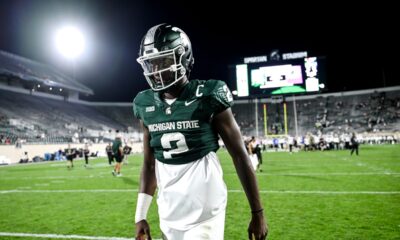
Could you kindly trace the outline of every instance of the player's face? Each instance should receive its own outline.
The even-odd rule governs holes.
[[[148,72],[153,72],[162,71],[168,69],[174,64],[175,64],[175,59],[170,55],[163,57],[158,57],[150,59],[149,60],[144,63],[146,63],[146,67],[151,71]]]
[[[155,85],[160,86],[164,86],[169,84],[175,80],[175,73],[173,67],[174,64],[175,66],[175,59],[171,56],[166,56],[164,57],[159,57],[150,59],[147,61],[145,61],[146,67],[147,68],[149,73],[151,73],[151,74],[147,76],[152,79]]]
[[[167,88],[172,85],[179,80],[183,78],[185,71],[181,63],[182,51],[178,51],[182,48],[177,48],[157,53],[138,58],[138,61],[142,66],[144,70],[144,74],[150,85],[154,90],[162,90]]]

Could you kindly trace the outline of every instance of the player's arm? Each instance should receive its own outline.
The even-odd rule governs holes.
[[[253,150],[252,146],[252,142],[250,142],[247,144],[247,148],[248,152],[250,155],[254,153],[253,152],[252,150]]]
[[[219,113],[214,116],[213,124],[224,142],[226,147],[232,158],[238,175],[248,199],[252,213],[252,218],[248,229],[249,239],[252,239],[253,235],[257,240],[266,238],[268,231],[265,219],[264,220],[263,208],[260,199],[256,177],[250,164],[251,162],[245,148],[239,128],[233,116],[231,109],[227,107],[227,109]]]
[[[124,154],[123,148],[122,145],[122,143],[118,149],[120,156],[123,156]]]
[[[155,168],[155,160],[153,152],[150,146],[150,136],[147,126],[146,128],[141,121],[141,125],[143,130],[143,142],[144,160],[140,178],[140,186],[138,199],[135,217],[136,229],[136,239],[140,240],[145,239],[144,237],[146,234],[147,239],[151,240],[150,228],[146,219],[148,210],[150,206],[152,198],[155,192],[157,184],[156,185]]]

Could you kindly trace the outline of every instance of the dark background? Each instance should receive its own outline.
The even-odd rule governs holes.
[[[382,3],[367,4],[334,2],[308,3],[301,1],[295,4],[288,2],[277,3],[266,1],[220,1],[164,1],[109,1],[95,0],[91,1],[19,0],[0,0],[0,49],[9,52],[52,65],[69,75],[73,75],[73,64],[64,59],[55,51],[52,41],[55,30],[67,22],[81,27],[87,36],[87,49],[84,55],[75,62],[76,80],[95,90],[95,95],[83,98],[94,101],[115,101],[124,102],[131,101],[137,92],[149,88],[136,61],[141,39],[148,29],[154,25],[164,22],[178,26],[188,34],[192,42],[195,62],[192,78],[207,79],[220,79],[226,81],[231,88],[235,87],[229,76],[228,66],[242,62],[243,57],[266,55],[277,49],[280,53],[308,51],[309,56],[325,56],[327,60],[327,91],[355,90],[397,85],[400,83],[396,73],[399,55],[399,22],[395,7]]]

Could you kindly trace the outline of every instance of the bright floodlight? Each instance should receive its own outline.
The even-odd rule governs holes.
[[[72,60],[76,58],[83,52],[85,45],[85,43],[83,35],[78,29],[74,27],[69,26],[61,29],[57,32],[56,37],[56,44],[57,48],[60,52],[63,55],[67,58]]]

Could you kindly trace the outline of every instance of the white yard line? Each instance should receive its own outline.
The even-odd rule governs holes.
[[[77,193],[81,192],[86,193],[91,192],[89,193],[93,193],[116,192],[138,192],[138,190],[136,189],[83,189],[63,190],[21,190],[17,189],[19,190],[4,190],[0,191],[0,194],[13,193]]]
[[[4,232],[0,232],[0,236],[20,237],[42,238],[62,239],[80,239],[99,240],[134,240],[134,238],[112,237],[100,237],[92,236],[72,235],[52,234],[43,234],[23,233],[16,233]],[[156,240],[162,240],[160,239],[153,239]]]
[[[400,194],[400,191],[323,191],[319,190],[311,191],[313,190],[306,191],[298,190],[300,191],[292,190],[260,190],[260,193],[277,194],[309,194],[332,195],[396,195]],[[19,193],[101,193],[114,192],[112,193],[119,192],[137,192],[139,191],[136,189],[81,189],[74,190],[4,190],[0,191],[0,194]],[[233,189],[227,191],[230,193],[243,193],[243,190],[237,190]]]
[[[396,195],[400,194],[400,191],[317,191],[302,191],[282,190],[275,191],[273,190],[260,190],[260,193],[279,194],[309,194],[330,195]],[[234,190],[229,190],[229,192],[232,192],[236,190]]]
[[[256,173],[256,175],[276,176],[297,176],[295,175],[304,176],[353,176],[372,175],[400,175],[400,173],[388,172],[333,172],[329,173]]]
[[[315,173],[256,173],[256,175],[265,176],[297,176],[295,175],[302,176],[352,176],[375,175],[400,175],[400,173],[396,172],[385,172],[379,171],[381,172],[341,172],[321,173],[317,172]],[[18,180],[47,179],[75,179],[98,178],[113,178],[111,173],[99,173],[98,175],[78,176],[54,176],[32,177],[1,177],[1,180]],[[129,177],[133,177],[140,176],[139,174],[126,174],[125,176]],[[226,173],[223,175],[237,175],[237,173]]]
[[[2,177],[1,180],[16,180],[21,179],[25,180],[40,179],[78,179],[97,178],[113,178],[112,174],[111,176],[111,170],[110,173],[104,174],[93,175],[81,176],[53,176],[35,177]],[[131,176],[140,176],[137,174],[133,175],[128,175]],[[108,176],[105,176],[106,175]]]

